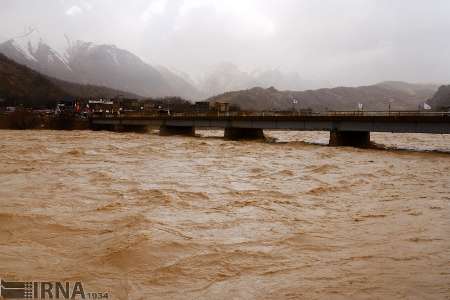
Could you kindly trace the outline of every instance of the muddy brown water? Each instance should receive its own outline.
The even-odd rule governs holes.
[[[278,139],[277,143],[233,142],[220,139],[220,132],[201,132],[201,138],[175,137],[160,137],[154,134],[143,134],[78,131],[0,131],[0,277],[10,280],[58,281],[83,281],[85,291],[107,291],[113,299],[450,299],[450,135],[374,134],[371,139],[393,150],[371,150],[326,147],[327,135],[319,133],[274,132],[268,134]]]

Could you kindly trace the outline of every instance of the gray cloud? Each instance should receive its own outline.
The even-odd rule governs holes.
[[[36,27],[48,42],[62,48],[64,44],[64,34],[76,39],[116,45],[134,52],[150,63],[170,66],[198,76],[211,66],[224,61],[232,62],[245,69],[278,68],[285,71],[296,71],[306,78],[327,80],[337,85],[360,85],[385,80],[403,80],[417,82],[448,82],[450,78],[450,4],[448,0],[340,0],[281,0],[277,1],[261,0],[137,0],[121,1],[101,0],[0,0],[0,17],[2,21],[0,37],[6,38],[18,35],[28,26]]]

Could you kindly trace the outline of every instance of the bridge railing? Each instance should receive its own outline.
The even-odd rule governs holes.
[[[436,112],[414,111],[338,111],[316,112],[254,112],[241,111],[237,112],[217,112],[195,113],[194,112],[165,114],[144,112],[131,112],[119,114],[95,114],[90,117],[95,118],[160,118],[181,117],[188,118],[205,117],[212,118],[216,117],[220,118],[229,117],[264,117],[313,116],[377,116],[384,117],[407,116],[418,116],[450,117],[450,112]]]
[[[450,116],[450,112],[438,112],[416,111],[330,111],[328,112],[322,113],[319,115],[332,116],[341,116],[339,115],[348,116]]]

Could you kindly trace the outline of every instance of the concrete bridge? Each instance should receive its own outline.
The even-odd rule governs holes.
[[[161,135],[195,135],[195,128],[210,129],[224,129],[226,139],[238,140],[243,139],[259,139],[264,138],[263,130],[330,131],[330,146],[346,146],[367,147],[370,143],[370,132],[420,133],[437,134],[450,134],[450,113],[421,112],[345,112],[309,113],[308,114],[263,112],[257,113],[240,112],[226,113],[184,113],[165,115],[137,113],[117,115],[93,115],[90,120],[92,128],[119,131],[141,130],[150,126],[159,126]]]

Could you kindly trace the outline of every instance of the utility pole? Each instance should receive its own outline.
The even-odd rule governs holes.
[[[295,98],[291,96],[292,105],[292,109],[293,113],[296,112],[296,104],[298,104],[298,100]]]
[[[391,111],[391,106],[394,101],[394,99],[393,98],[389,98],[389,105],[388,103],[389,110],[389,115]]]

